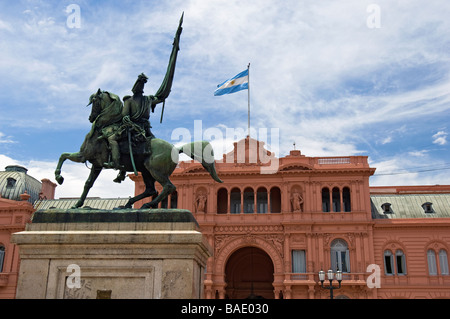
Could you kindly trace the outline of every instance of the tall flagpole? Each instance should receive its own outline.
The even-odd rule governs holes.
[[[250,62],[248,65],[248,137],[250,137]]]

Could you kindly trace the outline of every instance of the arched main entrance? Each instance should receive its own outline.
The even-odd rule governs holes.
[[[228,260],[225,268],[226,292],[227,297],[232,299],[261,298],[273,299],[274,295],[273,289],[274,273],[274,266],[272,261],[268,254],[261,249],[254,247],[244,247],[234,252]]]

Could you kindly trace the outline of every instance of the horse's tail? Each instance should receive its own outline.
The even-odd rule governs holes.
[[[178,148],[179,153],[183,153],[187,155],[193,159],[201,163],[204,168],[208,171],[213,179],[220,183],[224,183],[218,176],[215,167],[214,154],[213,149],[210,143],[206,141],[201,141],[199,142],[194,142],[186,144]]]

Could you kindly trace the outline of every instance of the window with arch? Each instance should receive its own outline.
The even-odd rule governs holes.
[[[396,249],[395,254],[390,250],[385,250],[384,253],[384,260],[385,274],[388,275],[406,275],[406,259],[403,250],[399,249]]]
[[[341,239],[335,239],[331,244],[330,248],[331,254],[330,258],[331,262],[331,269],[336,272],[338,269],[344,273],[350,273],[350,262],[349,249],[346,241]]]
[[[330,212],[330,192],[328,188],[326,187],[322,189],[322,211],[325,212]]]
[[[428,267],[429,275],[437,275],[437,270],[436,255],[434,250],[430,249],[427,251],[427,255]]]
[[[244,200],[244,213],[253,213],[254,211],[254,199],[255,195],[253,189],[249,187],[247,187],[244,191],[244,197],[243,202]]]
[[[430,248],[427,252],[427,258],[429,275],[430,275],[434,276],[439,274],[442,275],[449,275],[448,259],[447,255],[447,251],[443,249],[440,249],[438,255],[438,259],[436,258],[436,254],[435,250],[431,249]],[[438,266],[437,259],[439,262],[439,269]]]
[[[350,187],[346,186],[341,189],[338,187],[333,187],[331,190],[327,187],[322,188],[322,212],[351,212],[351,192]]]
[[[242,191],[240,187],[232,187],[230,193],[226,187],[219,188],[217,192],[217,214],[237,214],[244,213],[248,214],[253,213],[281,213],[281,193],[280,188],[275,186],[269,189],[263,186],[257,188],[247,187]]]
[[[384,254],[384,258],[385,274],[388,275],[394,275],[394,258],[392,252],[389,250],[385,250]]]
[[[449,275],[449,271],[448,260],[447,251],[443,249],[442,248],[439,252],[439,262],[441,275]]]
[[[406,260],[404,252],[402,250],[398,249],[395,254],[396,260],[396,266],[397,274],[400,275],[406,275]]]
[[[2,245],[0,245],[0,272],[3,272],[4,259],[5,255],[5,247]]]
[[[333,212],[339,212],[341,211],[340,198],[340,191],[338,187],[334,187],[332,190],[332,198]]]
[[[227,214],[228,210],[228,192],[226,188],[220,188],[217,193],[217,213],[220,214]]]
[[[256,193],[257,201],[257,207],[256,212],[259,213],[268,213],[268,197],[267,190],[263,187],[259,187],[257,190],[257,195]]]
[[[271,213],[281,213],[281,192],[280,188],[275,186],[270,189],[270,207]]]
[[[230,197],[230,213],[233,214],[240,214],[241,210],[241,200],[240,189],[238,188],[234,188],[231,190]]]
[[[348,187],[344,187],[343,190],[343,206],[344,212],[350,212],[351,210],[351,201],[350,188]]]

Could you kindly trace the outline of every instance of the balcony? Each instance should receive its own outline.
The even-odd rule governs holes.
[[[318,273],[285,273],[285,283],[288,283],[292,285],[311,285],[320,284]],[[366,285],[366,280],[370,273],[343,273],[343,277],[342,284],[343,286],[350,285],[354,286],[356,285],[360,286],[361,285]]]
[[[310,212],[294,213],[290,212],[272,213],[250,213],[226,214],[215,212],[208,214],[195,214],[195,217],[199,223],[207,222],[211,222],[219,224],[247,223],[278,224],[291,224],[300,223],[304,224],[319,223],[337,223],[360,222],[371,222],[370,215],[365,211],[339,212],[326,213],[319,211]]]

